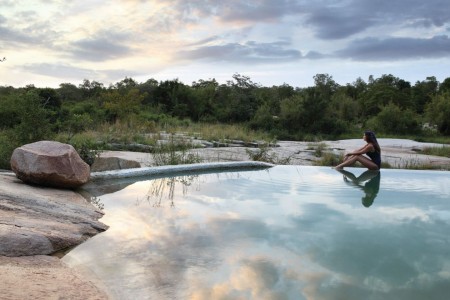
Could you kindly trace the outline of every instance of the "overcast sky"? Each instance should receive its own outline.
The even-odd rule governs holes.
[[[0,65],[0,85],[24,86],[30,84],[40,87],[57,87],[62,83],[80,84],[85,79],[99,81],[107,86],[129,76],[141,83],[153,77],[157,81],[177,78],[188,85],[200,79],[206,80],[214,78],[221,83],[231,80],[233,74],[238,73],[249,77],[255,82],[265,86],[279,85],[286,83],[295,87],[313,86],[313,75],[320,73],[328,73],[340,84],[352,83],[359,77],[367,81],[369,74],[379,78],[382,74],[390,74],[413,83],[434,75],[440,83],[450,75],[450,5],[448,0],[348,0],[341,1],[312,0],[200,0],[196,1],[176,0],[87,0],[0,0],[0,58],[7,57]]]

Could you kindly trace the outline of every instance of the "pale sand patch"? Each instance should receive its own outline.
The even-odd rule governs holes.
[[[75,299],[98,300],[109,299],[108,295],[99,288],[100,282],[93,283],[92,278],[89,280],[82,278],[81,273],[75,271],[68,267],[56,257],[40,255],[38,256],[10,257],[0,256],[0,299],[16,300],[31,299],[41,300],[62,299]]]

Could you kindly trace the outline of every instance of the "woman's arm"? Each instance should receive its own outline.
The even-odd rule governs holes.
[[[372,144],[368,143],[363,147],[359,149],[354,151],[347,154],[345,155],[347,156],[356,155],[360,155],[364,154],[368,152],[374,151],[374,146]]]

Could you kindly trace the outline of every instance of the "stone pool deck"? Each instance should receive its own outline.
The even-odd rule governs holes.
[[[68,268],[56,256],[39,255],[14,257],[8,256],[0,256],[0,299],[109,299],[107,291],[90,275]],[[50,204],[73,198],[74,202],[86,209],[87,204],[82,202],[73,192],[66,194],[57,189],[45,189],[26,185],[21,183],[9,172],[0,172],[0,218],[0,247],[4,247],[8,234],[4,226],[11,226],[17,229],[23,230],[25,226],[32,224],[33,231],[47,231],[51,235],[57,236],[67,234],[64,226],[58,228],[50,226],[48,222],[27,222],[27,214],[29,210],[24,203],[22,210],[14,212],[10,206],[14,199],[22,200],[27,199],[34,203],[38,201]],[[114,177],[141,176],[153,174],[158,169],[161,175],[165,172],[185,172],[195,169],[214,170],[214,168],[230,166],[250,167],[255,166],[264,167],[256,162],[248,162],[249,158],[246,150],[254,151],[254,148],[236,147],[225,148],[210,148],[196,149],[191,151],[199,156],[205,163],[191,166],[169,166],[161,168],[152,167],[154,163],[151,155],[147,153],[116,151],[107,151],[100,155],[107,157],[117,157],[135,160],[141,163],[143,168],[138,169],[92,174],[93,181],[100,178],[106,179],[110,176]],[[450,158],[424,155],[419,152],[425,147],[438,147],[443,145],[395,139],[379,139],[383,160],[397,168],[425,165],[429,165],[444,169],[450,170]],[[283,141],[270,150],[280,159],[289,158],[289,164],[296,165],[313,165],[317,159],[314,155],[314,143],[308,142],[295,142]],[[336,153],[345,152],[361,147],[364,142],[360,139],[337,141],[325,141],[327,151],[331,151]],[[45,213],[52,215],[52,208]],[[86,211],[95,212],[92,207]]]

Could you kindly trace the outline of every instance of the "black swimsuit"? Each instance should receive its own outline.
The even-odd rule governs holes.
[[[371,152],[368,152],[366,153],[373,162],[377,165],[380,170],[381,166],[381,156],[379,152],[375,151]]]

